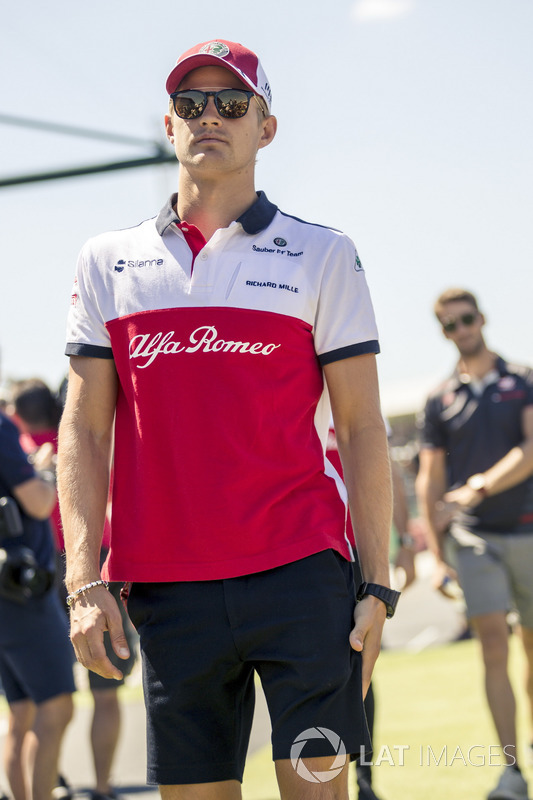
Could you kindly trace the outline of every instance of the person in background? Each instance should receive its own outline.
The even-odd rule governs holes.
[[[441,293],[433,308],[444,335],[457,349],[459,359],[454,373],[429,395],[420,424],[420,465],[416,486],[420,509],[427,521],[429,544],[436,558],[439,581],[445,592],[448,579],[456,576],[449,563],[451,558],[464,596],[468,618],[480,642],[484,664],[486,697],[503,752],[505,767],[496,786],[488,795],[489,800],[528,800],[527,786],[519,766],[521,754],[517,746],[516,702],[508,672],[509,637],[508,612],[515,608],[520,616],[520,631],[528,672],[526,687],[533,715],[533,582],[531,576],[533,561],[533,369],[509,362],[487,347],[483,333],[486,320],[473,293],[462,288],[453,288]]]
[[[14,800],[50,800],[56,783],[61,745],[73,712],[72,694],[75,690],[73,674],[73,653],[68,637],[68,626],[54,587],[55,550],[48,519],[56,502],[56,486],[37,475],[20,445],[18,429],[7,416],[0,414],[0,678],[8,704],[8,726],[4,754],[5,770]]]
[[[393,492],[393,509],[392,518],[396,549],[394,566],[398,573],[398,582],[403,590],[413,583],[416,577],[415,560],[415,542],[408,529],[409,509],[401,467],[391,459],[391,465]],[[365,757],[355,761],[356,780],[358,789],[358,800],[379,800],[372,787],[372,769],[369,756],[365,753]],[[343,474],[334,427],[330,424],[326,452],[327,457],[342,479]],[[371,739],[374,740],[375,704],[375,693],[372,681],[364,700],[365,711]],[[354,547],[355,559],[353,563],[354,578],[356,590],[364,582],[357,555],[353,530],[349,510],[347,511],[346,532]],[[389,439],[392,434],[389,424],[385,420]]]
[[[60,402],[45,382],[37,377],[14,382],[10,388],[10,398],[5,411],[20,430],[20,442],[23,449],[28,455],[38,473],[42,473],[50,480],[55,480],[58,427],[62,411]],[[59,506],[57,500],[50,516],[50,521],[57,551],[61,553],[63,546]],[[62,570],[58,570],[59,579],[61,582]]]
[[[136,655],[136,637],[124,607],[121,602],[119,605],[130,650],[130,657],[122,666],[123,677],[119,679],[107,679],[92,671],[88,672],[89,686],[93,701],[93,712],[90,731],[90,744],[95,776],[95,786],[91,792],[92,800],[103,800],[116,797],[110,782],[121,729],[121,712],[119,690],[132,670]],[[58,428],[63,406],[43,380],[34,378],[14,383],[11,388],[11,400],[6,409],[21,432],[21,444],[38,470],[55,476]],[[57,586],[61,603],[68,617],[64,579],[65,569],[64,542],[58,503],[56,503],[50,518],[57,550]],[[54,789],[54,800],[59,800],[71,793],[69,784],[64,775],[59,775],[59,786]],[[102,544],[102,564],[109,546],[110,530],[108,512],[105,522]],[[105,639],[108,656],[118,664],[119,660],[112,648],[106,632]],[[119,601],[121,583],[110,585],[110,590]]]

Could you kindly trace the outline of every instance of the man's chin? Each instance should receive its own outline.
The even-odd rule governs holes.
[[[484,348],[483,342],[479,343],[480,342],[466,342],[464,343],[457,343],[457,347],[461,356],[463,357],[472,358],[481,354]]]

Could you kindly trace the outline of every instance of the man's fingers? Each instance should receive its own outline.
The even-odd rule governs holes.
[[[121,627],[119,632],[114,634],[110,629],[110,634],[112,646],[115,653],[122,659],[126,659],[130,657],[130,652],[122,627]]]
[[[110,678],[119,680],[123,678],[123,673],[116,667],[112,663],[106,655],[102,658],[97,659],[93,657],[88,667],[91,671],[95,672],[105,678]]]
[[[366,631],[356,627],[351,631],[349,639],[352,649],[358,652],[362,652],[364,647],[364,642]]]
[[[379,647],[376,649],[373,642],[365,633],[365,631],[359,628],[354,628],[350,635],[350,645],[356,651],[362,653],[362,681],[363,699],[366,695],[370,684],[375,663],[379,654]],[[367,646],[365,649],[365,640],[366,639]]]
[[[75,654],[77,660],[82,666],[86,666],[87,662],[91,660],[90,651],[85,641],[81,642],[76,642],[72,640],[73,645]]]
[[[363,697],[366,696],[371,680],[373,670],[380,651],[381,634],[385,618],[385,607],[381,601],[369,596],[357,603],[354,615],[354,626],[350,634],[350,645],[356,651],[362,653],[362,681]]]
[[[107,655],[104,642],[104,632],[108,630],[114,651],[122,659],[129,657],[129,651],[123,630],[121,616],[114,598],[106,594],[100,594],[103,601],[102,606],[89,605],[88,598],[81,598],[71,610],[71,639],[78,659],[82,665],[106,678],[122,679],[123,674],[110,660]]]
[[[365,670],[365,664],[363,658],[362,682],[362,692],[363,700],[365,699],[369,689],[372,677],[373,670]]]
[[[103,640],[103,635],[99,635],[85,636],[81,634],[76,634],[71,637],[76,657],[80,664],[86,668],[101,675],[102,677],[120,679],[123,677],[121,671],[116,667],[112,663],[107,656]]]
[[[107,623],[107,628],[113,649],[117,656],[122,659],[126,659],[130,657],[130,652],[124,631],[122,619],[117,604],[113,608],[113,613],[108,614]]]

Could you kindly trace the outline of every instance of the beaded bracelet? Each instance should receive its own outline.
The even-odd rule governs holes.
[[[90,589],[101,585],[108,589],[109,585],[107,581],[103,580],[96,580],[81,587],[66,597],[66,603],[70,608],[78,597],[78,596],[84,593]]]

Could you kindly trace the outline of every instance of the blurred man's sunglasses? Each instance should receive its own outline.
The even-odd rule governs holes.
[[[471,313],[466,313],[456,318],[452,318],[448,317],[445,321],[442,322],[442,327],[444,331],[448,333],[452,333],[456,331],[458,326],[459,322],[464,326],[469,327],[473,325],[477,318],[479,314],[470,312]]]

